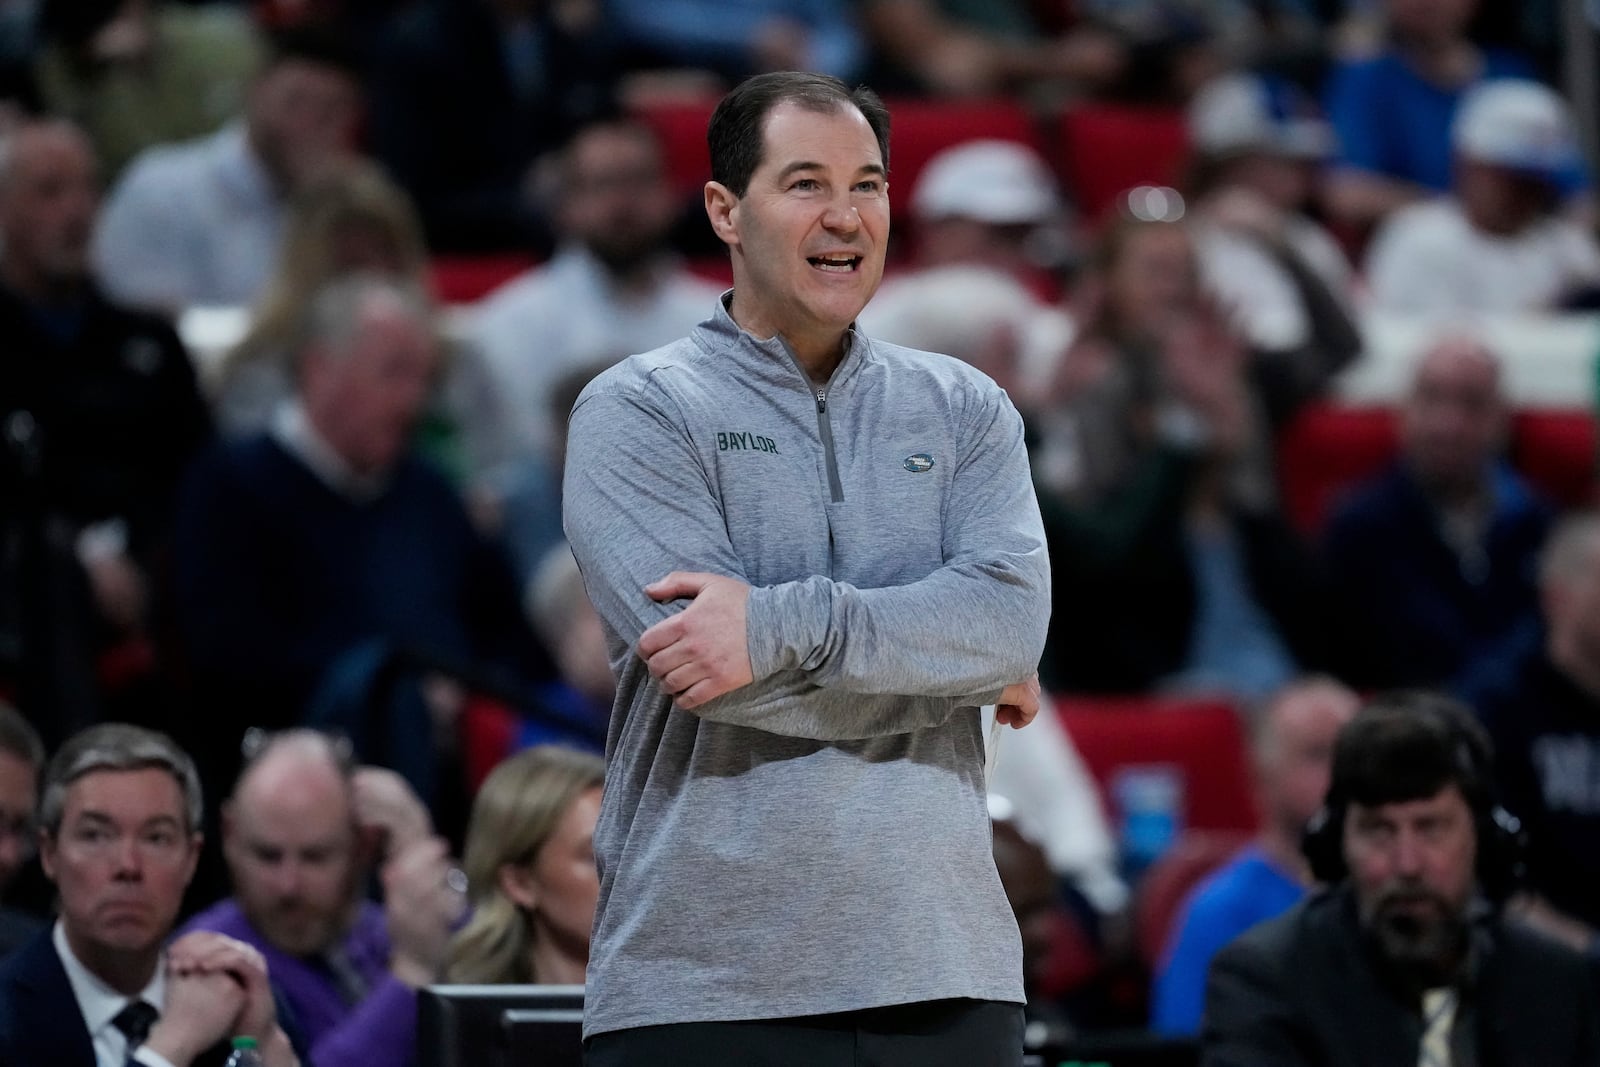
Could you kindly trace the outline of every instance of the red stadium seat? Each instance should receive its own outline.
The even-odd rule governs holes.
[[[716,96],[704,97],[672,98],[644,103],[634,108],[634,115],[654,130],[661,143],[668,173],[680,195],[697,197],[705,182],[710,179],[710,160],[706,137],[707,125],[718,101]]]
[[[1398,415],[1388,407],[1346,408],[1320,402],[1305,407],[1283,431],[1278,442],[1278,468],[1285,515],[1299,532],[1315,539],[1339,497],[1353,485],[1377,473],[1395,454],[1398,447]]]
[[[898,221],[908,221],[910,197],[920,174],[931,158],[945,149],[970,140],[985,139],[1013,141],[1026,145],[1043,154],[1043,146],[1038,127],[1033,118],[1018,102],[1008,99],[961,101],[934,101],[911,98],[896,98],[885,101],[891,115],[892,132],[890,170],[891,209]]]
[[[1522,410],[1513,416],[1511,454],[1515,467],[1551,502],[1563,508],[1595,504],[1595,465],[1597,438],[1595,416],[1584,410]]]
[[[1258,822],[1244,731],[1236,709],[1225,701],[1133,696],[1109,698],[1054,697],[1058,714],[1098,785],[1114,822],[1119,815],[1113,786],[1119,774],[1129,768],[1170,765],[1179,771],[1183,784],[1182,829],[1254,832]]]
[[[436,299],[446,304],[473,303],[514,277],[535,265],[537,261],[533,257],[524,255],[500,255],[464,256],[435,256],[430,263],[431,282]]]
[[[1179,186],[1189,155],[1187,128],[1182,111],[1101,104],[1071,106],[1060,114],[1056,129],[1057,168],[1082,217],[1092,223],[1103,222],[1113,210],[1121,192],[1142,184]]]

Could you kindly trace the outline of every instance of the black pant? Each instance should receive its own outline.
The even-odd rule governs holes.
[[[597,1034],[585,1043],[584,1067],[887,1067],[1021,1067],[1023,1040],[1023,1009],[1020,1004],[956,999],[917,1003],[834,1014],[767,1020],[683,1023],[627,1029]]]

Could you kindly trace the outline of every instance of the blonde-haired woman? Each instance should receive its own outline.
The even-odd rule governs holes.
[[[330,172],[303,190],[290,207],[276,270],[254,311],[247,334],[224,358],[216,391],[216,415],[224,433],[241,436],[265,428],[279,403],[293,392],[292,355],[311,297],[328,282],[349,273],[369,272],[428,287],[428,257],[416,211],[405,193],[372,164],[356,163]]]
[[[473,910],[472,918],[452,941],[446,969],[447,981],[473,983],[583,984],[585,978],[590,936],[599,889],[591,840],[599,810],[604,763],[597,755],[555,746],[539,746],[518,752],[499,765],[485,780],[473,805],[464,860]]]

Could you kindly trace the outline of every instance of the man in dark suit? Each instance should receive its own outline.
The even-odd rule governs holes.
[[[121,723],[92,727],[68,740],[48,766],[40,808],[40,859],[60,898],[60,919],[0,966],[0,1062],[9,1067],[92,1067],[110,1064],[149,1067],[197,1067],[222,1062],[230,1036],[255,1037],[269,1067],[296,1067],[298,1059],[279,1023],[264,961],[253,948],[218,934],[194,933],[164,948],[199,855],[201,800],[194,763],[165,736]]]
[[[1306,854],[1325,889],[1288,912],[1245,933],[1217,956],[1210,971],[1203,1031],[1203,1067],[1328,1067],[1419,1064],[1430,1067],[1592,1067],[1600,1063],[1600,995],[1584,957],[1507,919],[1497,906],[1513,888],[1519,843],[1515,819],[1494,803],[1490,743],[1464,706],[1435,694],[1414,692],[1380,697],[1363,709],[1338,737],[1326,807],[1306,836]]]

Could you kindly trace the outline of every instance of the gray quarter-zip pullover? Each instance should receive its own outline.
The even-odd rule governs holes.
[[[1020,938],[992,862],[978,708],[1033,672],[1042,651],[1049,609],[1048,562],[1018,414],[993,381],[960,361],[849,335],[848,353],[825,387],[813,385],[780,339],[758,340],[740,330],[726,311],[727,298],[688,338],[617,364],[588,385],[572,412],[564,493],[566,530],[607,633],[618,689],[607,745],[608,773],[595,845],[602,885],[587,976],[586,1033],[685,1021],[781,1018],[952,997],[1023,1001]],[[685,605],[652,603],[642,588],[674,570],[715,572],[751,583],[746,627],[755,682],[688,712],[675,708],[634,650],[642,632]]]

